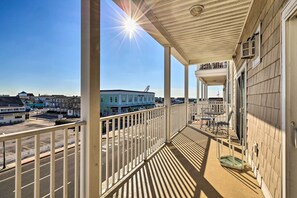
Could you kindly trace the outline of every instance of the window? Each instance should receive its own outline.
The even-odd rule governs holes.
[[[138,101],[142,102],[143,100],[143,98],[141,97],[139,97],[140,100]]]
[[[0,120],[4,120],[4,117],[0,117]]]
[[[23,117],[21,116],[15,116],[15,119],[21,119]]]
[[[110,98],[110,103],[114,102],[113,101],[113,98],[111,96]]]
[[[134,102],[139,102],[137,100],[137,96],[134,96]]]
[[[103,98],[101,98],[101,102],[103,102]]]
[[[131,103],[132,103],[133,97],[134,96],[129,96],[128,102],[129,101]]]
[[[145,95],[144,97],[144,102],[148,101],[147,100],[147,97]]]
[[[126,102],[126,96],[122,96],[122,102]]]
[[[116,104],[118,102],[118,98],[116,97],[114,99]]]
[[[261,23],[260,23],[256,31],[253,36],[252,45],[252,53],[255,55],[252,62],[252,67],[254,68],[261,63],[261,45],[262,41],[261,30]]]

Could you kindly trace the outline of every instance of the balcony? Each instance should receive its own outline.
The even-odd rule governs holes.
[[[208,85],[224,85],[226,82],[228,74],[228,68],[229,62],[214,62],[216,63],[211,63],[198,65],[195,74],[197,78],[198,79]]]
[[[100,118],[100,40],[100,0],[81,0],[81,122],[55,127],[4,135],[0,135],[0,142],[11,141],[15,149],[15,166],[8,172],[1,175],[1,192],[8,192],[7,197],[59,197],[80,197],[84,198],[141,196],[146,197],[284,197],[294,197],[296,193],[297,174],[295,166],[296,158],[296,131],[294,122],[287,121],[285,115],[290,116],[288,112],[296,112],[287,107],[288,101],[286,75],[290,75],[291,79],[295,79],[294,72],[284,73],[289,69],[296,70],[292,65],[296,45],[284,46],[296,40],[295,34],[297,5],[295,0],[281,1],[259,1],[243,0],[217,1],[213,0],[199,1],[198,6],[196,0],[159,1],[155,0],[131,1],[113,0],[119,7],[131,17],[164,48],[164,106],[152,109],[108,117]],[[216,136],[213,131],[197,126],[197,121],[201,121],[201,109],[204,104],[210,109],[223,110],[222,120],[226,120],[229,109],[234,111],[234,120],[230,131],[235,131],[240,140],[231,145],[231,140]],[[171,56],[175,57],[184,67],[184,92],[185,104],[171,106]],[[189,65],[198,65],[228,60],[228,66],[216,67],[210,66],[200,67],[196,73],[197,79],[197,101],[203,102],[188,107],[189,91]],[[245,42],[258,34],[260,65],[252,64],[254,60],[241,60],[240,42]],[[222,167],[218,159],[223,152],[242,157],[246,166],[241,172]],[[231,104],[208,104],[208,85],[224,85],[226,99]],[[27,139],[34,137],[33,161],[23,166],[23,147]],[[46,156],[42,153],[40,139],[44,134],[50,137],[50,147]],[[56,131],[62,131],[64,137],[62,141],[64,146],[56,150]],[[75,138],[72,146],[68,146],[70,133]],[[262,31],[255,32],[258,26]],[[289,139],[291,134],[295,141]]]
[[[99,153],[101,153],[99,186],[101,197],[127,197],[135,195],[142,197],[224,197],[241,197],[243,192],[254,197],[262,197],[261,191],[257,184],[248,167],[242,172],[222,167],[217,158],[217,141],[205,132],[196,129],[194,124],[187,126],[187,122],[193,122],[190,118],[194,114],[192,110],[198,108],[193,104],[179,104],[171,107],[170,139],[166,144],[165,121],[167,108],[163,107],[101,118],[100,123],[100,130],[103,134]],[[80,180],[81,154],[81,140],[83,129],[87,125],[86,121],[76,123],[5,135],[0,136],[0,142],[5,141],[15,145],[15,163],[10,165],[11,169],[5,179],[2,174],[0,178],[1,185],[0,190],[7,197],[19,196],[28,197],[34,188],[34,194],[43,197],[51,196],[64,197],[79,197]],[[21,151],[24,144],[29,137],[34,137],[34,148],[31,152],[34,158],[24,159],[27,152]],[[49,150],[45,151],[41,144],[40,138],[49,135]],[[56,132],[63,132],[64,136],[62,144],[56,138]],[[44,175],[46,165],[48,169],[48,175]],[[6,187],[15,181],[15,186]],[[223,144],[223,149],[227,150],[228,146]],[[239,150],[236,155],[240,154]]]

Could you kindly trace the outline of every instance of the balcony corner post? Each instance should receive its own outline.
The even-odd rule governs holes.
[[[189,114],[188,116],[189,112],[188,108],[189,100],[189,65],[184,65],[184,91],[185,91],[184,94],[185,95],[184,98],[185,107],[186,109],[185,108],[186,116],[185,114],[186,118],[186,126],[188,126],[189,122]]]
[[[99,198],[101,191],[100,187],[101,181],[99,181],[101,173],[101,136],[99,124],[100,116],[100,0],[81,0],[81,120],[86,121],[86,126],[82,128],[81,134],[80,177],[80,197],[86,197]]]
[[[165,46],[164,49],[164,105],[166,108],[166,120],[165,131],[166,143],[170,143],[171,141],[170,135],[171,131],[170,117],[171,107],[171,47],[169,46]]]

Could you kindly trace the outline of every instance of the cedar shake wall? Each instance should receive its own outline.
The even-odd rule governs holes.
[[[240,41],[246,41],[256,30],[261,21],[262,22],[261,31],[262,38],[261,47],[261,63],[253,69],[251,60],[247,60],[247,139],[249,154],[252,154],[252,147],[256,142],[260,151],[258,157],[254,157],[253,161],[273,197],[281,197],[281,109],[280,111],[281,103],[281,83],[281,66],[280,62],[281,38],[280,36],[281,30],[280,26],[281,22],[281,11],[287,0],[255,0],[248,18]],[[244,61],[240,59],[240,45],[236,51],[235,66],[235,73]]]

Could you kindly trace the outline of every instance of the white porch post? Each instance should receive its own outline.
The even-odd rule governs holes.
[[[189,96],[189,70],[188,72],[189,65],[184,65],[184,91],[185,91],[184,94],[184,100],[186,111],[186,125],[188,125],[189,115],[188,117],[188,112]]]
[[[226,107],[225,105],[225,110],[228,116],[229,114],[229,104],[228,106],[229,102],[229,90],[230,86],[229,75],[229,63],[228,61],[227,68],[227,73],[226,88],[226,99],[225,103]]]
[[[204,101],[204,84],[201,80],[201,101]]]
[[[205,84],[205,100],[209,99],[208,98],[208,86],[209,85]]]
[[[101,146],[101,133],[99,133],[100,105],[100,0],[81,0],[81,119],[87,122],[86,126],[82,128],[81,135],[81,156],[80,163],[81,161],[80,172],[80,197],[86,197],[99,198],[100,187],[101,181],[99,185],[101,170],[101,154],[100,150]]]
[[[207,86],[204,82],[203,89],[204,94],[203,92],[203,94],[204,98],[203,96],[205,102],[207,98],[206,93],[207,95]]]
[[[171,106],[171,47],[167,46],[165,46],[164,49],[164,104],[167,109],[166,110],[166,131],[165,129],[166,137],[166,143],[170,143],[171,140],[170,139],[171,126],[170,122]]]
[[[198,104],[200,97],[200,82],[198,77],[197,80],[197,88],[196,86],[197,90],[197,104]]]

